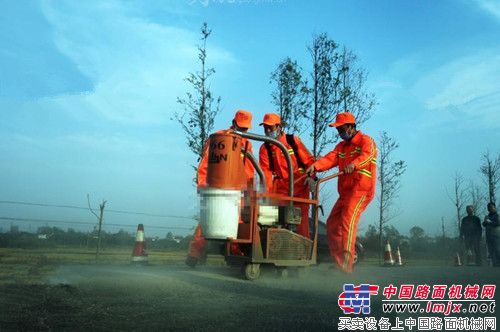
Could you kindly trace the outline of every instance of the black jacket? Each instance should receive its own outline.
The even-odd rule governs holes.
[[[462,219],[460,227],[460,236],[463,237],[481,237],[482,232],[481,223],[480,219],[476,216],[474,215],[472,216],[467,216]]]
[[[498,212],[493,212],[495,213],[490,213],[486,216],[489,220],[489,222],[483,222],[483,226],[487,229],[486,230],[495,228],[499,226],[500,226]]]

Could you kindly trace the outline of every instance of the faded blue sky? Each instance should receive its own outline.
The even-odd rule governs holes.
[[[179,109],[175,97],[183,95],[187,87],[183,79],[197,68],[196,48],[201,24],[206,21],[214,32],[209,40],[208,61],[217,71],[212,82],[212,92],[222,97],[223,112],[216,118],[216,129],[228,127],[235,109],[244,108],[254,112],[254,131],[261,132],[257,124],[265,113],[271,111],[269,77],[278,62],[287,55],[296,59],[306,72],[311,69],[307,47],[314,33],[327,32],[330,37],[354,50],[369,73],[368,86],[376,95],[380,104],[362,130],[375,137],[384,129],[402,145],[395,156],[409,163],[397,205],[400,212],[391,222],[404,233],[416,224],[433,234],[439,231],[442,216],[452,230],[453,207],[447,196],[456,170],[482,187],[478,172],[480,155],[485,151],[500,153],[500,2],[492,0],[462,1],[301,1],[246,0],[128,1],[18,1],[0,0],[0,141],[0,200],[86,206],[86,192],[92,196],[93,205],[106,198],[109,209],[187,216],[195,215],[197,198],[191,181],[194,158],[186,147],[184,137],[177,124],[169,119]],[[88,212],[0,204],[0,217],[8,217],[94,221]],[[135,225],[140,222],[153,226],[193,226],[189,220],[126,216],[107,213],[105,222]],[[362,232],[377,219],[375,201],[362,218],[360,225]],[[9,223],[0,220],[0,227],[8,228]],[[39,225],[32,221],[32,230]]]

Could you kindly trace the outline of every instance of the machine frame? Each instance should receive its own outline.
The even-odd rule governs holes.
[[[320,184],[337,177],[342,173],[337,173],[317,180],[312,200],[293,196],[293,187],[296,182],[304,179],[306,175],[302,176],[294,182],[293,172],[289,172],[289,196],[263,192],[256,192],[253,188],[245,193],[245,203],[249,203],[247,209],[244,222],[239,224],[238,231],[238,239],[228,238],[225,246],[224,255],[226,263],[233,266],[240,266],[242,273],[247,280],[256,280],[260,275],[260,268],[262,264],[274,265],[282,276],[286,276],[288,272],[287,268],[292,267],[299,271],[305,267],[317,264],[319,193]],[[276,205],[291,209],[295,203],[302,203],[309,204],[312,208],[314,227],[314,233],[311,240],[290,230],[290,225],[286,221],[274,227],[266,226],[259,226],[258,217],[260,202],[270,202],[280,202]],[[236,131],[233,133],[244,138],[271,143],[277,146],[286,156],[288,168],[292,170],[292,163],[286,148],[280,141],[261,135]],[[244,151],[247,158],[253,165],[260,177],[261,187],[265,189],[265,179],[262,170],[251,153]],[[243,255],[235,255],[231,249],[235,244],[241,247]]]

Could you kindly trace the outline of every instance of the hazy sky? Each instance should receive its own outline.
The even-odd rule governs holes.
[[[495,154],[500,153],[500,2],[494,0],[390,1],[198,0],[168,1],[21,1],[0,0],[0,157],[0,201],[16,201],[63,205],[86,206],[86,193],[90,194],[93,207],[106,198],[108,209],[135,211],[166,215],[191,216],[196,213],[197,195],[192,182],[194,157],[188,149],[178,124],[170,119],[180,109],[175,97],[183,96],[187,88],[184,78],[198,68],[196,47],[201,24],[206,21],[213,31],[208,48],[208,63],[217,70],[211,83],[213,92],[222,97],[223,110],[216,119],[216,129],[227,128],[235,110],[242,107],[254,113],[254,132],[262,133],[258,125],[264,113],[272,111],[269,77],[279,61],[286,56],[296,59],[306,72],[311,70],[307,47],[315,33],[327,32],[330,37],[354,50],[369,73],[368,88],[376,94],[379,103],[372,117],[361,129],[376,138],[383,129],[400,142],[400,148],[394,157],[405,160],[408,164],[397,206],[401,212],[392,222],[403,234],[416,224],[432,234],[440,231],[443,216],[451,233],[454,209],[447,195],[456,171],[482,186],[478,171],[481,154],[487,150]],[[86,211],[17,205],[0,203],[0,217],[29,218],[95,222],[95,218]],[[104,222],[131,225],[129,232],[140,222],[145,223],[146,232],[164,234],[166,230],[152,229],[156,226],[192,227],[195,222],[184,219],[159,218],[108,213]],[[377,220],[375,200],[360,221],[362,231]],[[41,222],[19,222],[20,228],[35,230]],[[0,219],[0,227],[6,230],[11,222]]]

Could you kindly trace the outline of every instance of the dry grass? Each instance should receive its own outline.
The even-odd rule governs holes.
[[[0,264],[40,264],[38,263],[48,264],[128,264],[131,260],[131,252],[130,248],[118,248],[108,249],[101,251],[97,260],[96,259],[95,250],[89,250],[71,247],[58,247],[60,248],[42,249],[20,249],[0,248]],[[183,260],[185,256],[185,252],[177,251],[170,252],[162,251],[149,251],[148,261],[153,264],[166,263],[177,263]]]
[[[43,283],[46,278],[60,265],[110,265],[115,266],[131,265],[131,252],[130,248],[120,248],[108,249],[101,252],[98,259],[96,261],[95,251],[69,247],[58,247],[60,248],[42,249],[22,249],[0,248],[0,284],[11,283]],[[148,252],[148,265],[183,265],[186,255],[186,251],[166,251],[154,250]],[[220,256],[209,255],[207,265],[223,265],[225,260]]]

